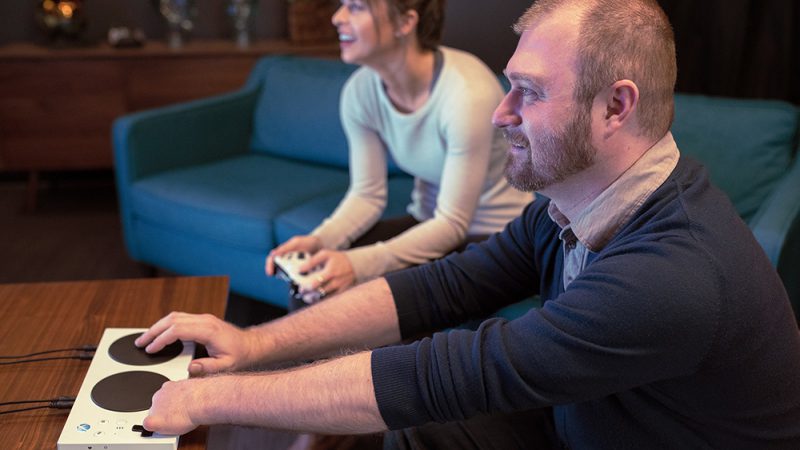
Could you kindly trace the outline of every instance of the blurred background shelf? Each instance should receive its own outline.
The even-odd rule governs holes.
[[[27,210],[35,209],[40,171],[103,169],[112,168],[110,128],[113,119],[125,113],[209,96],[237,89],[243,85],[257,58],[270,54],[291,54],[338,58],[338,44],[298,44],[282,39],[256,41],[246,49],[239,48],[231,40],[190,40],[180,49],[171,49],[162,41],[147,41],[143,47],[119,49],[104,44],[86,47],[54,48],[27,43],[12,43],[0,46],[0,171],[19,171],[28,173]]]

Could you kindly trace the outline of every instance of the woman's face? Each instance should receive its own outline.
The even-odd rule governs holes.
[[[380,63],[390,49],[397,45],[397,41],[394,37],[394,25],[389,21],[387,6],[384,0],[375,2],[371,11],[365,0],[342,0],[341,5],[332,18],[332,22],[337,29],[340,45],[341,59],[345,62],[355,64],[371,64]]]

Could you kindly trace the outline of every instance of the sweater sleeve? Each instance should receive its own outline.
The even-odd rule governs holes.
[[[345,196],[330,217],[326,218],[311,234],[319,238],[325,248],[345,249],[379,220],[387,201],[387,168],[386,149],[377,131],[364,121],[365,109],[374,104],[375,100],[362,94],[368,91],[368,79],[363,71],[357,71],[346,84],[343,90],[340,108],[341,121],[348,141],[349,151],[350,185]]]
[[[704,276],[715,271],[713,265],[684,242],[660,242],[656,251],[646,242],[635,242],[617,247],[595,260],[562,294],[513,321],[486,319],[476,331],[459,329],[439,333],[412,344],[376,349],[372,358],[373,381],[380,411],[389,428],[396,429],[425,423],[458,420],[489,412],[507,412],[594,399],[666,378],[688,374],[704,360],[713,341],[719,318],[719,278]],[[472,298],[469,291],[478,291],[477,298],[493,293],[504,299],[518,292],[525,279],[512,269],[525,254],[506,250],[531,243],[518,230],[523,224],[518,221],[480,250],[496,257],[503,255],[512,261],[484,274],[479,262],[453,257],[389,278],[403,330],[445,323],[436,317],[456,318],[458,308],[478,312],[471,303],[490,302]],[[534,286],[537,272],[528,272],[528,279]],[[453,270],[465,272],[455,280],[451,279]],[[525,272],[536,268],[522,264],[518,271]],[[431,307],[415,310],[420,303],[431,303]],[[502,287],[486,286],[493,280]],[[465,264],[460,270],[451,266]],[[456,299],[459,293],[467,300]]]
[[[439,182],[433,216],[429,218],[419,218],[422,222],[392,239],[369,246],[349,250],[347,254],[355,270],[359,281],[364,281],[389,272],[430,261],[442,257],[460,245],[467,235],[482,194],[487,187],[487,178],[495,135],[495,131],[491,123],[491,116],[502,94],[495,78],[489,77],[470,81],[470,95],[465,95],[461,92],[451,92],[440,98],[437,107],[437,133],[446,143],[446,155]],[[418,178],[416,190],[420,190],[420,183],[428,183]]]
[[[472,244],[463,252],[453,254],[425,265],[391,273],[385,276],[394,294],[403,338],[458,325],[470,319],[485,317],[503,306],[539,293],[540,289],[539,277],[531,275],[547,269],[539,267],[535,264],[537,252],[553,251],[556,247],[536,246],[533,241],[532,229],[527,225],[533,222],[545,227],[554,225],[546,216],[546,201],[540,199],[528,206],[522,216],[509,223],[503,231],[492,236],[482,243]]]

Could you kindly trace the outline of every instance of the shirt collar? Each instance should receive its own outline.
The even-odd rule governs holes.
[[[638,160],[596,198],[570,222],[559,210],[555,203],[551,201],[548,208],[548,213],[553,221],[561,227],[562,231],[559,236],[563,240],[571,232],[585,247],[594,252],[601,250],[656,189],[661,186],[677,165],[680,154],[671,132],[667,132],[665,136],[657,142]]]

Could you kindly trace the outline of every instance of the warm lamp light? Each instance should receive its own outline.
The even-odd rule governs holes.
[[[35,11],[37,23],[46,32],[49,39],[53,42],[58,41],[62,43],[66,41],[74,42],[79,40],[86,28],[86,23],[83,11],[83,0],[40,0]]]
[[[72,2],[63,2],[59,3],[58,8],[60,12],[63,17],[68,19],[72,17],[75,6]]]

